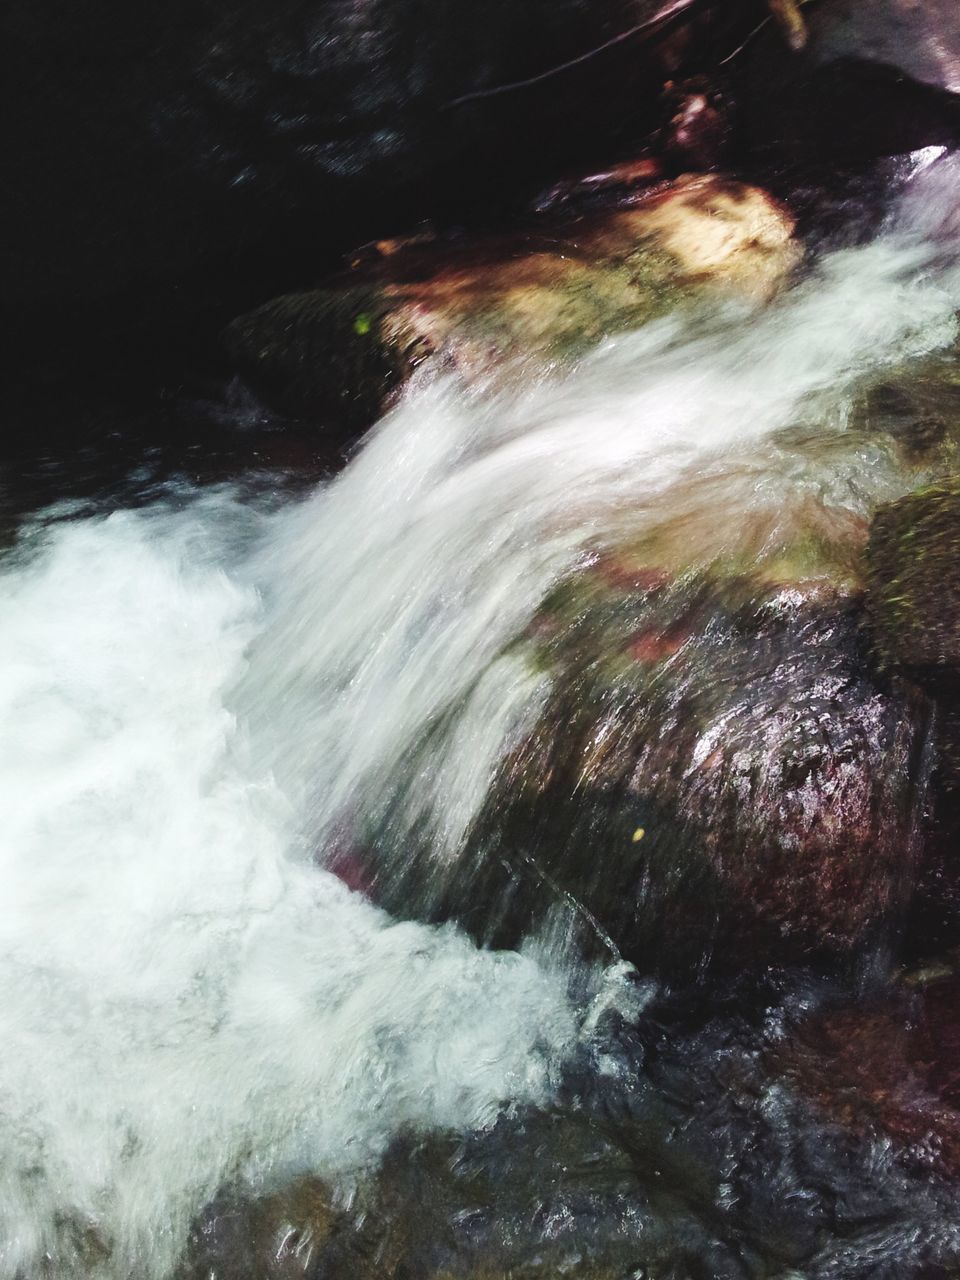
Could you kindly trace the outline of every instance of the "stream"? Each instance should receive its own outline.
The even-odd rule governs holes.
[[[960,1211],[943,1171],[904,1165],[890,1142],[826,1118],[768,1065],[791,1020],[839,999],[871,1000],[876,975],[796,967],[684,989],[608,936],[600,912],[545,872],[534,886],[542,905],[493,948],[499,909],[472,840],[513,758],[547,713],[562,677],[538,656],[538,620],[554,594],[682,513],[691,556],[750,554],[757,510],[800,524],[810,496],[859,520],[916,485],[889,443],[856,427],[857,399],[895,373],[948,368],[958,336],[960,173],[949,158],[919,168],[871,243],[823,252],[774,303],[691,307],[603,345],[567,371],[511,370],[470,389],[442,370],[426,369],[335,475],[304,491],[267,474],[256,482],[127,481],[125,493],[17,510],[16,494],[3,494],[4,514],[18,529],[0,559],[0,865],[0,1041],[0,1275],[7,1280],[225,1280],[229,1277],[772,1277],[947,1276],[960,1262]],[[696,659],[702,682],[719,669],[708,631]],[[926,786],[921,742],[914,787]],[[510,862],[509,832],[492,855]]]

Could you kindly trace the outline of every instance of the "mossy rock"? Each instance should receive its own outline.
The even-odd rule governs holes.
[[[280,297],[230,323],[223,341],[235,364],[262,394],[290,413],[333,413],[355,425],[371,422],[426,355],[439,355],[466,380],[485,378],[520,359],[545,367],[576,358],[605,337],[642,326],[707,290],[762,299],[772,294],[800,258],[789,215],[761,190],[718,178],[686,178],[627,209],[613,209],[546,230],[540,227],[521,233],[443,241],[381,242],[378,258],[361,255],[351,274],[322,288]]]
[[[872,639],[879,662],[885,670],[898,669],[935,686],[960,684],[960,479],[925,487],[879,509],[873,520],[867,552],[867,606]]]
[[[347,425],[363,425],[376,415],[409,371],[409,359],[382,335],[387,302],[381,292],[365,285],[340,289],[333,288],[283,296],[233,321],[224,332],[224,347],[244,375],[272,401],[294,413],[306,406],[326,409]]]

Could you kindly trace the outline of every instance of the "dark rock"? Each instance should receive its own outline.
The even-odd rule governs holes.
[[[949,93],[960,94],[960,8],[951,0],[827,0],[817,6],[811,18],[810,58],[820,64],[844,60],[854,60],[891,68],[910,79]]]
[[[3,13],[5,124],[0,142],[5,187],[0,227],[3,320],[15,371],[23,352],[38,348],[49,368],[77,349],[77,364],[98,357],[110,369],[159,327],[267,296],[320,271],[347,244],[396,231],[424,212],[463,218],[512,203],[582,156],[601,157],[652,126],[661,84],[710,39],[709,0],[663,5],[660,0],[578,0],[437,4],[424,0],[244,0],[176,0],[129,5],[99,0],[78,7],[59,0],[10,0]],[[486,90],[543,73],[638,25],[636,36],[514,93],[486,95]]]
[[[553,604],[562,613],[552,643],[556,693],[540,724],[510,762],[464,855],[447,872],[412,861],[377,887],[387,901],[419,902],[428,913],[457,916],[486,938],[507,943],[546,916],[581,935],[591,948],[607,937],[630,958],[668,974],[691,971],[707,962],[750,966],[855,954],[902,912],[910,897],[922,784],[922,722],[901,698],[883,692],[866,677],[854,606],[785,592],[760,606],[732,607],[686,586],[604,596],[592,605],[581,596]]]
[[[653,1000],[631,1026],[609,1016],[548,1111],[508,1111],[480,1133],[398,1136],[383,1164],[338,1204],[319,1183],[305,1178],[265,1196],[221,1196],[198,1222],[181,1280],[550,1280],[560,1275],[602,1280],[657,1276],[669,1280],[748,1280],[795,1274],[850,1280],[919,1280],[957,1262],[955,1174],[940,1158],[933,1131],[925,1149],[921,1125],[947,1120],[954,1076],[941,1083],[929,1053],[948,1064],[957,1039],[950,984],[916,997],[896,991],[869,1005],[846,1002],[814,983],[740,982]],[[917,1104],[909,1122],[885,1124],[905,1101]]]
[[[366,426],[385,405],[389,396],[411,371],[417,358],[415,344],[391,344],[383,329],[390,302],[371,287],[356,286],[285,296],[233,321],[224,334],[224,346],[230,358],[276,403],[305,412],[332,411],[347,425]]]
[[[895,1143],[898,1159],[909,1166],[957,1178],[960,1174],[960,1086],[956,1053],[960,1045],[960,984],[954,973],[927,979],[921,974],[914,994],[903,988],[876,1005],[844,1005],[803,1021],[792,1038],[771,1055],[778,1068],[831,1117],[863,1137],[885,1135]]]
[[[874,643],[882,667],[901,669],[928,683],[956,682],[960,674],[960,484],[950,482],[917,491],[879,509],[872,524],[867,557],[868,609]]]
[[[930,700],[932,725],[932,788],[923,853],[918,869],[918,892],[908,928],[908,945],[919,954],[960,937],[960,865],[957,858],[960,836],[960,487],[954,479],[916,491],[879,509],[872,524],[867,554],[867,611],[870,635],[877,663],[890,676],[917,682]]]
[[[960,18],[953,0],[917,3],[912,0],[823,0],[802,10],[809,35],[802,52],[787,48],[779,31],[767,30],[735,60],[742,145],[783,165],[863,164],[874,157],[901,154],[929,145],[950,145],[960,138]]]

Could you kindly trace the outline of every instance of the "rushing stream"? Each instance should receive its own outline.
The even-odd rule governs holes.
[[[341,474],[306,497],[278,502],[222,486],[197,491],[176,483],[133,508],[77,517],[64,506],[28,518],[3,560],[0,611],[2,902],[0,909],[0,1276],[166,1277],[179,1265],[192,1223],[227,1186],[256,1197],[310,1175],[336,1188],[344,1203],[400,1135],[491,1130],[499,1114],[551,1102],[573,1061],[613,1075],[628,1068],[596,1047],[604,1009],[635,1017],[649,994],[626,965],[580,961],[553,931],[534,931],[518,952],[481,950],[459,927],[398,919],[369,902],[354,854],[359,832],[380,831],[379,856],[403,860],[406,839],[428,844],[439,866],[453,865],[507,755],[543,710],[551,677],[530,657],[530,630],[548,593],[608,549],[657,525],[703,472],[728,477],[725,510],[700,513],[704,525],[724,524],[734,544],[753,504],[816,488],[861,516],[905,487],[889,457],[875,446],[795,454],[772,445],[788,427],[841,439],[853,394],[887,369],[947,348],[956,340],[960,279],[949,250],[954,171],[934,164],[876,242],[824,256],[798,285],[769,307],[685,312],[608,343],[573,370],[550,376],[511,371],[499,385],[467,391],[445,376],[422,380],[374,430]]]

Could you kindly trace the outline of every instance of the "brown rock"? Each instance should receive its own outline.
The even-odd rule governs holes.
[[[560,227],[554,233],[446,244],[422,239],[403,246],[391,242],[377,260],[324,289],[282,297],[232,322],[225,334],[226,347],[247,377],[285,407],[310,412],[333,407],[359,423],[374,418],[417,364],[429,355],[442,355],[467,379],[485,375],[503,362],[521,358],[553,361],[576,355],[606,335],[637,326],[675,306],[696,287],[706,286],[764,300],[782,283],[799,259],[790,216],[761,190],[717,177],[686,177],[630,206]]]

